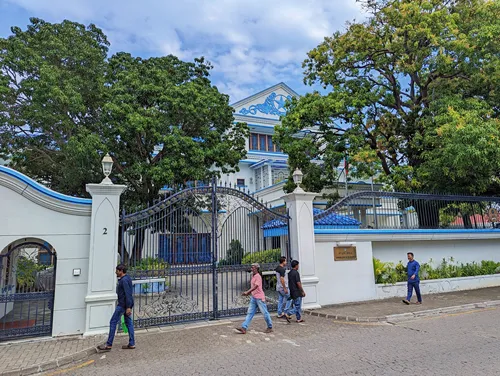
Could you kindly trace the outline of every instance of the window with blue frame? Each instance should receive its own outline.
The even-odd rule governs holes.
[[[42,265],[50,266],[52,263],[52,257],[50,253],[46,251],[45,252],[41,251],[43,252],[39,252],[38,257],[39,255],[39,264]]]
[[[264,151],[268,151],[267,146],[267,137],[264,135],[260,135],[259,140],[259,150]]]
[[[251,134],[251,137],[250,150],[258,150],[258,134]]]
[[[250,140],[250,150],[256,150],[270,152],[281,152],[279,146],[274,143],[271,135],[251,133]]]
[[[237,179],[237,186],[240,187],[245,187],[245,179]]]
[[[274,151],[274,147],[272,137],[271,135],[268,135],[267,138],[268,151]]]

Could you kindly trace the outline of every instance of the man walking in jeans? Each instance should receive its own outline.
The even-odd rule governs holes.
[[[287,321],[289,321],[292,315],[296,314],[296,319],[298,323],[304,322],[301,315],[301,308],[302,298],[306,296],[301,283],[300,276],[298,270],[299,266],[299,262],[297,260],[293,260],[291,263],[292,270],[288,274],[288,280],[290,292],[290,296],[293,302],[294,308],[290,309],[285,312]]]
[[[286,262],[286,257],[282,256],[279,260],[281,264],[275,269],[277,281],[276,289],[278,293],[278,318],[284,318],[285,316],[284,312],[290,309],[291,302],[288,298],[290,297],[288,289],[288,278],[286,274],[286,268],[285,270]],[[283,310],[284,305],[285,309]]]
[[[419,272],[420,266],[418,262],[414,259],[414,255],[412,252],[408,252],[407,255],[408,260],[407,269],[408,280],[407,285],[408,289],[407,298],[403,299],[403,303],[409,305],[412,295],[414,288],[417,296],[417,300],[416,304],[422,304],[422,300],[419,285],[420,280],[419,279]]]
[[[242,334],[246,334],[248,328],[256,312],[257,307],[264,316],[267,326],[265,333],[269,333],[273,332],[272,325],[272,321],[265,302],[265,295],[263,291],[262,284],[262,278],[259,272],[260,266],[257,262],[251,265],[251,269],[253,276],[251,280],[251,288],[247,291],[241,294],[244,296],[252,295],[249,305],[246,318],[244,322],[240,328],[235,329]]]
[[[110,321],[110,329],[108,339],[106,345],[99,346],[98,349],[102,351],[111,351],[117,326],[121,320],[121,316],[124,315],[125,324],[128,330],[129,338],[129,344],[122,346],[122,349],[135,349],[135,344],[133,322],[131,315],[132,315],[132,309],[134,305],[132,279],[126,274],[127,270],[126,265],[121,264],[116,267],[115,272],[118,278],[118,283],[116,291],[118,298],[118,302],[113,315]]]

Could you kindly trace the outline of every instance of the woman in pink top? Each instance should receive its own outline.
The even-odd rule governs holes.
[[[247,291],[241,294],[244,296],[252,295],[249,305],[246,318],[244,322],[240,328],[236,328],[237,331],[243,334],[245,334],[256,312],[257,307],[264,316],[267,326],[265,333],[270,333],[273,331],[272,326],[272,320],[267,308],[265,301],[265,296],[262,285],[262,278],[259,273],[260,265],[255,263],[250,267],[253,274],[251,282],[251,288]]]

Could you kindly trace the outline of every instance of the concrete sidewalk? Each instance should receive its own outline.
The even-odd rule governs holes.
[[[420,317],[424,317],[448,313],[461,312],[481,308],[500,306],[500,287],[492,287],[492,288],[452,292],[447,293],[423,295],[423,305],[412,304],[408,306],[402,302],[403,297],[399,298],[378,300],[355,303],[342,304],[329,306],[325,306],[320,309],[314,310],[305,310],[306,314],[344,321],[377,322],[390,322],[388,323],[410,320]],[[412,297],[412,303],[416,301],[416,297]]]
[[[56,368],[85,359],[89,356],[96,353],[96,347],[104,342],[105,336],[87,337],[80,337],[52,338],[40,338],[29,340],[23,340],[7,343],[0,343],[0,375],[28,375]]]
[[[404,305],[400,299],[390,299],[351,304],[336,305],[306,312],[315,316],[325,317],[338,320],[353,321],[397,322],[425,316],[464,311],[500,305],[500,287],[423,296],[423,305]],[[47,338],[13,342],[0,344],[0,375],[28,375],[57,368],[72,363],[80,361],[97,352],[96,347],[105,342],[105,336],[91,337],[79,337],[64,338]],[[202,321],[189,324],[172,325],[139,330],[135,330],[137,335],[141,336],[147,333],[169,332],[215,325],[236,325],[241,323],[242,317],[237,317],[216,321]]]
[[[105,343],[107,335],[88,337],[76,336],[61,338],[37,338],[29,340],[22,340],[10,342],[0,343],[0,376],[10,375],[30,375],[48,371],[74,363],[79,362],[98,352],[97,346]],[[188,329],[195,329],[200,327],[224,325],[235,325],[243,320],[240,316],[235,318],[212,321],[202,321],[185,324],[168,325],[160,327],[154,327],[146,329],[135,329],[136,337],[154,333],[178,331]],[[129,337],[122,333],[117,333],[115,342],[119,345],[123,337]]]

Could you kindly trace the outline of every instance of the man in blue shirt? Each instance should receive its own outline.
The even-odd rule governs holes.
[[[126,274],[127,270],[126,265],[121,264],[116,267],[116,275],[118,278],[118,284],[116,290],[118,301],[113,315],[110,321],[110,329],[108,339],[106,345],[99,346],[98,349],[102,351],[111,351],[117,326],[121,320],[121,316],[124,315],[124,321],[128,330],[129,338],[129,344],[122,346],[122,349],[135,349],[135,342],[132,315],[132,309],[134,305],[132,279]]]
[[[407,286],[407,298],[403,299],[403,303],[409,305],[412,295],[414,289],[417,296],[417,300],[416,304],[422,304],[422,301],[419,284],[420,280],[419,279],[419,272],[420,266],[418,262],[414,259],[414,255],[412,252],[408,252],[407,255],[408,259],[407,270],[408,279]]]

